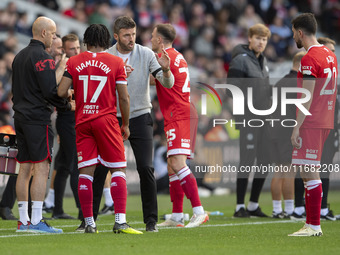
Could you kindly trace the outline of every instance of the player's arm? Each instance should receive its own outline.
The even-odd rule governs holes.
[[[129,121],[130,105],[130,101],[128,92],[126,84],[117,84],[116,88],[117,88],[119,102],[119,106],[121,111],[122,119],[122,124],[121,129],[124,141],[127,140],[130,134],[129,127]]]
[[[72,110],[72,105],[68,103],[65,99],[61,98],[57,95],[57,90],[56,77],[55,68],[53,69],[52,65],[48,64],[47,63],[44,70],[42,70],[36,71],[37,82],[40,89],[45,100],[49,102],[52,105],[58,108],[63,111],[67,111]],[[45,58],[42,60],[51,59],[49,58]],[[37,62],[36,60],[35,63]]]
[[[156,84],[156,82],[154,76],[150,74],[150,85],[155,86]]]
[[[68,98],[70,95],[70,90],[69,90],[72,84],[72,79],[68,77],[64,76],[63,77],[58,87],[58,96],[65,98]]]
[[[299,130],[303,123],[306,117],[306,115],[302,113],[300,109],[298,109],[297,116],[296,120],[297,124],[294,128],[292,134],[291,139],[292,145],[296,148],[300,148],[301,145],[300,144],[298,141],[299,135]],[[313,76],[308,76],[307,79],[304,78],[302,87],[310,92],[311,97],[310,100],[305,103],[301,104],[309,111],[312,103],[314,89],[315,87],[315,77]],[[305,93],[304,96],[305,97],[306,97]]]
[[[163,87],[168,88],[172,88],[174,84],[174,77],[170,69],[170,58],[167,52],[166,52],[163,47],[161,57],[154,53],[150,50],[151,54],[150,71],[151,73],[154,77],[156,79],[160,82]]]

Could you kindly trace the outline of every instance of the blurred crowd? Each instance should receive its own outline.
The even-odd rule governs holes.
[[[182,52],[188,63],[191,79],[206,80],[211,78],[224,80],[227,75],[232,50],[238,43],[247,43],[247,29],[257,23],[264,23],[271,29],[272,36],[264,53],[270,62],[278,62],[290,59],[296,53],[297,49],[292,37],[290,20],[300,12],[311,12],[315,13],[322,31],[325,35],[339,41],[340,33],[335,33],[340,30],[340,2],[336,0],[300,0],[296,1],[286,0],[176,0],[169,1],[149,0],[79,0],[67,1],[72,3],[70,8],[62,9],[61,0],[28,0],[30,2],[42,5],[81,22],[90,24],[95,23],[101,23],[110,28],[115,18],[121,15],[131,15],[137,23],[137,43],[150,47],[150,41],[152,29],[155,24],[168,22],[174,25],[177,35],[174,45],[175,48]],[[0,12],[0,32],[7,32],[7,37],[0,40],[0,126],[12,122],[11,113],[11,63],[18,50],[17,33],[31,36],[31,25],[28,18],[28,13],[18,11],[17,4],[15,1],[8,3]],[[161,118],[155,108],[155,117]],[[228,114],[227,111],[220,114]]]

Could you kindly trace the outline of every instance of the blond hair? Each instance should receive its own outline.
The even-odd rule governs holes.
[[[269,29],[265,25],[261,24],[256,24],[251,27],[250,27],[248,31],[248,35],[250,38],[254,35],[256,35],[266,37],[269,39],[271,37],[271,33]]]

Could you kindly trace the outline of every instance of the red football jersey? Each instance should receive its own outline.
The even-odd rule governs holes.
[[[186,119],[190,119],[190,80],[189,76],[188,67],[183,55],[173,48],[165,49],[169,55],[170,59],[170,69],[174,76],[174,86],[170,89],[164,88],[156,78],[156,86],[158,99],[162,113],[164,117],[164,122],[165,126],[170,123],[174,121]]]
[[[298,78],[298,87],[302,87],[303,77],[305,75],[313,76],[316,78],[312,101],[309,111],[312,115],[307,115],[302,125],[302,128],[314,128],[333,129],[334,125],[334,117],[335,103],[337,92],[337,75],[338,77],[337,60],[335,54],[326,47],[322,45],[314,45],[309,48],[307,53],[301,60],[300,68],[297,76]]]
[[[122,59],[105,52],[93,53],[88,51],[72,57],[68,60],[66,69],[72,77],[73,81],[74,94],[76,103],[76,108],[75,112],[76,118],[76,125],[83,123],[107,114],[112,114],[116,115],[117,110],[116,107],[116,84],[127,84],[125,66]]]

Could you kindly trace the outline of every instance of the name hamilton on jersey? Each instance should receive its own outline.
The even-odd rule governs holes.
[[[84,63],[82,63],[75,68],[78,72],[80,72],[85,68],[90,67],[88,66],[100,68],[102,70],[107,74],[112,70],[104,63],[100,61],[94,60],[89,60]]]

